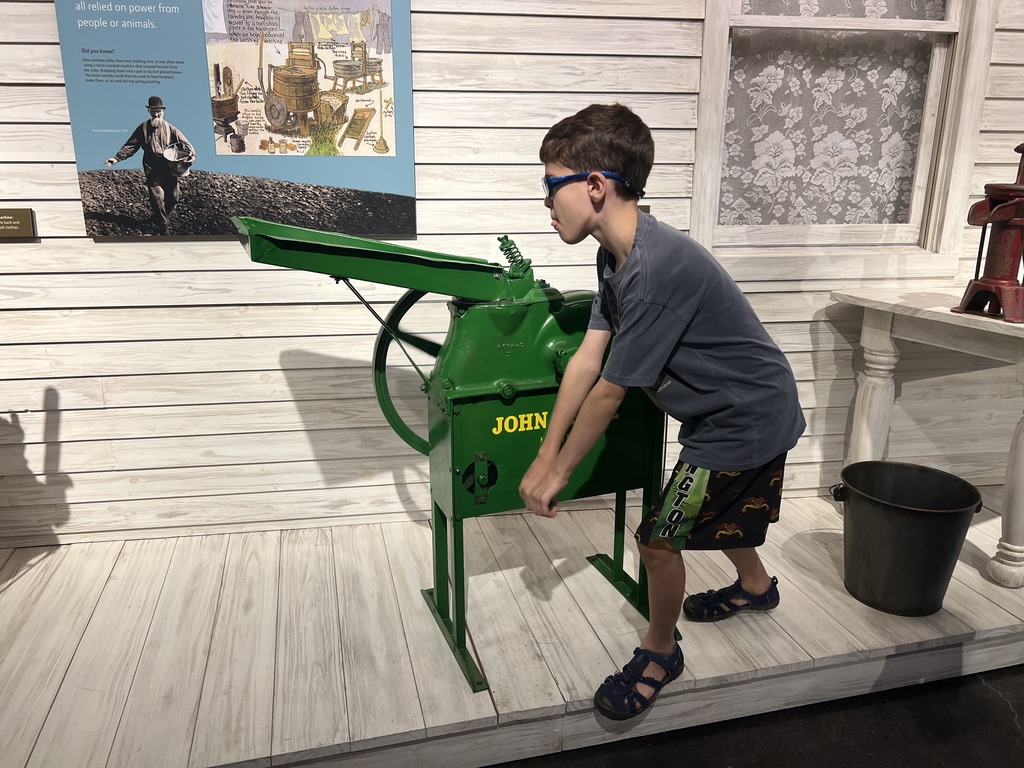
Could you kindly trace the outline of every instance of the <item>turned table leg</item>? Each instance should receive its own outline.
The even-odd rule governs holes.
[[[860,342],[864,352],[865,369],[862,374],[857,388],[849,450],[848,463],[881,459],[885,448],[895,396],[894,371],[899,358],[899,349],[891,335],[892,313],[866,308],[864,314]]]
[[[1024,587],[1024,417],[1016,425],[1009,453],[1004,488],[1004,503],[1002,513],[1002,535],[997,545],[997,550],[988,567],[989,574],[996,583],[1006,587],[1017,588]],[[1024,385],[1024,360],[1017,365],[1017,380]]]

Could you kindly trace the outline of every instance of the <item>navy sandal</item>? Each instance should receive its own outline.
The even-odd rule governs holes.
[[[639,647],[634,650],[634,657],[620,671],[606,678],[595,694],[594,705],[598,712],[610,719],[619,721],[629,719],[642,713],[652,705],[662,687],[680,676],[684,668],[684,658],[678,643],[673,652],[667,657]],[[665,669],[666,675],[661,681],[642,676],[649,662],[653,662]],[[655,690],[649,699],[635,690],[639,683],[650,687]]]
[[[712,590],[687,597],[683,604],[683,612],[688,620],[700,622],[709,622],[718,621],[747,610],[762,611],[769,611],[777,607],[780,601],[777,578],[773,576],[768,590],[763,595],[754,595],[743,589],[739,578],[733,585],[717,590]],[[746,604],[738,604],[731,602],[735,598],[746,600]]]

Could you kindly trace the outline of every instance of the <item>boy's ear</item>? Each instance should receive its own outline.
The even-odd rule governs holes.
[[[596,202],[603,200],[609,191],[609,180],[601,174],[594,172],[587,177],[588,192],[592,200]]]

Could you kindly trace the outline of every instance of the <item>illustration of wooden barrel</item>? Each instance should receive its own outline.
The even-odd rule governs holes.
[[[334,74],[338,78],[351,79],[362,76],[362,66],[361,61],[350,59],[337,59],[333,61]]]
[[[235,115],[239,112],[238,103],[238,97],[235,95],[212,96],[212,111],[214,119],[223,120],[233,119]]]
[[[305,68],[295,67],[278,67],[273,70],[273,92],[283,98],[289,112],[304,114],[313,111],[320,105],[320,94],[317,72]]]
[[[367,71],[368,75],[381,74],[382,70],[383,60],[380,58],[369,58],[367,61]]]

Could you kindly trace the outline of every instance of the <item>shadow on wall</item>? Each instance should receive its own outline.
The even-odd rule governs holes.
[[[428,482],[426,459],[397,436],[385,419],[373,389],[373,370],[364,363],[302,350],[290,350],[281,354],[280,364],[306,432],[295,438],[308,440],[326,487],[339,489],[352,486],[395,485],[402,512],[423,511],[404,489],[409,484]],[[401,417],[417,434],[426,435],[426,396],[419,390],[420,378],[411,368],[388,369],[388,375],[393,399]]]
[[[42,410],[43,424],[42,438],[43,464],[41,475],[33,470],[28,463],[25,433],[17,412],[0,417],[0,482],[4,491],[4,498],[0,506],[0,548],[22,545],[41,548],[29,558],[13,558],[0,568],[0,589],[53,552],[52,548],[59,543],[56,531],[70,519],[66,493],[72,484],[69,477],[60,471],[60,425],[59,394],[55,388],[47,388],[44,393]]]

